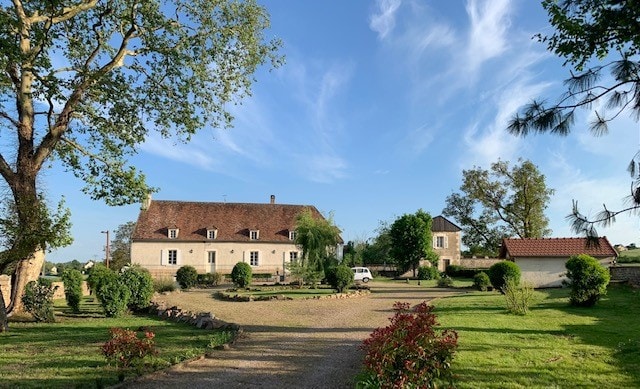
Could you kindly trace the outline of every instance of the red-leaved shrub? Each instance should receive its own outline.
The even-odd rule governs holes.
[[[105,343],[102,347],[102,352],[110,363],[113,362],[118,368],[123,369],[130,367],[137,361],[140,362],[148,355],[156,354],[154,338],[155,334],[149,331],[144,332],[144,337],[138,337],[138,333],[131,330],[119,328],[110,328],[110,340]]]
[[[436,315],[432,313],[433,307],[423,302],[411,309],[408,303],[395,302],[394,307],[395,314],[390,320],[391,324],[386,327],[376,329],[364,343],[362,347],[365,352],[364,369],[365,381],[361,387],[397,388],[431,388],[446,385],[452,385],[452,375],[450,367],[457,345],[458,336],[456,331],[447,329],[438,332],[435,328],[438,324],[436,320]]]

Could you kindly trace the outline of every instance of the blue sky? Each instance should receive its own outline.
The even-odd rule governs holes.
[[[373,237],[380,220],[388,221],[421,208],[435,216],[441,213],[447,196],[461,186],[462,170],[478,166],[485,168],[498,159],[513,161],[523,158],[532,160],[546,176],[548,185],[556,191],[547,210],[554,237],[573,236],[565,219],[575,198],[584,212],[597,213],[605,202],[610,209],[621,208],[632,181],[624,169],[638,148],[638,124],[625,114],[610,127],[610,134],[596,139],[588,131],[589,111],[582,112],[571,135],[564,137],[545,135],[516,138],[505,131],[507,121],[517,108],[539,95],[555,100],[570,71],[531,36],[551,32],[544,10],[536,0],[479,0],[287,1],[271,0],[261,2],[271,15],[272,27],[267,33],[282,39],[286,64],[277,70],[261,69],[252,94],[242,105],[229,107],[236,117],[233,129],[205,128],[187,144],[151,136],[131,161],[146,173],[149,184],[161,189],[154,199],[203,201],[268,202],[272,193],[280,204],[312,204],[325,214],[332,213],[346,241]],[[40,181],[52,200],[64,195],[72,213],[74,244],[48,254],[49,261],[102,259],[106,236],[100,232],[138,218],[139,204],[114,208],[92,201],[80,193],[81,183],[53,166]],[[613,227],[598,230],[615,244],[638,242],[639,217],[621,216]]]

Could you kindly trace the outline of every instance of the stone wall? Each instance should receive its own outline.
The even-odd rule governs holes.
[[[494,264],[502,261],[502,259],[492,258],[461,258],[460,263],[462,267],[474,269],[483,269],[491,267]]]
[[[609,268],[611,276],[611,281],[623,281],[628,282],[636,286],[640,286],[640,266],[632,266],[616,265]]]
[[[0,275],[0,287],[2,291],[6,304],[8,304],[11,290],[11,286],[10,277],[6,275]],[[65,298],[64,291],[64,287],[63,282],[59,281],[60,282],[53,282],[52,285],[58,287],[55,292],[53,298],[56,299],[60,299]],[[82,291],[84,296],[90,295],[86,281],[83,281],[82,286]]]

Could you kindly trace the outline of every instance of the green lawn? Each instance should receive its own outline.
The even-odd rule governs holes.
[[[323,287],[311,288],[306,286],[299,289],[298,288],[284,287],[275,287],[253,288],[250,290],[240,290],[231,292],[229,291],[224,293],[232,296],[236,294],[240,296],[269,297],[272,296],[284,296],[290,298],[309,298],[318,297],[336,294],[336,290],[331,288],[322,286]]]
[[[609,289],[608,295],[593,308],[569,308],[566,289],[556,289],[536,292],[536,302],[528,316],[509,315],[504,308],[504,297],[496,293],[485,293],[475,292],[463,296],[441,299],[434,302],[441,327],[456,329],[459,335],[459,348],[452,366],[459,388],[527,388],[582,387],[619,388],[640,387],[640,292],[625,286],[616,286]]]
[[[118,382],[117,373],[114,368],[107,366],[106,360],[101,353],[101,345],[108,340],[110,327],[120,327],[136,330],[142,327],[155,333],[156,348],[160,353],[152,360],[153,368],[161,368],[203,354],[209,346],[214,346],[229,339],[230,334],[203,330],[184,324],[179,324],[161,320],[152,316],[128,316],[121,318],[106,318],[102,316],[96,303],[85,300],[81,306],[82,314],[72,315],[62,300],[56,302],[58,323],[33,323],[15,322],[11,323],[9,332],[0,334],[0,388],[51,388],[98,387],[112,385]]]

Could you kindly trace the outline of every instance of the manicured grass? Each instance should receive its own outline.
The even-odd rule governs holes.
[[[62,300],[56,302],[58,323],[11,322],[9,332],[0,334],[0,387],[15,388],[52,388],[99,387],[117,384],[118,374],[114,367],[108,366],[100,348],[109,338],[109,328],[118,327],[136,330],[141,327],[156,334],[155,339],[158,355],[150,360],[151,364],[150,369],[158,369],[205,353],[208,347],[223,343],[230,339],[231,334],[198,329],[192,326],[164,321],[152,316],[128,316],[120,318],[104,318],[98,305],[90,299],[82,302],[80,315],[72,315]],[[129,371],[128,376],[136,374]]]
[[[335,289],[324,287],[310,288],[306,286],[300,289],[287,287],[282,288],[276,287],[254,288],[245,291],[239,290],[236,292],[226,292],[232,295],[237,294],[241,296],[246,296],[250,295],[256,297],[283,296],[291,298],[309,298],[325,296],[335,294],[337,293]]]
[[[438,319],[442,327],[456,329],[459,335],[459,348],[452,365],[459,388],[536,388],[563,387],[598,387],[607,388],[640,387],[640,293],[626,286],[611,286],[607,295],[593,308],[575,308],[568,306],[568,289],[556,289],[536,292],[536,302],[527,316],[517,316],[509,314],[505,310],[504,297],[494,292],[476,292],[461,296],[441,299],[434,302]]]
[[[454,277],[453,280],[454,281],[453,288],[470,288],[473,284],[473,280],[469,278],[462,278]],[[397,279],[386,277],[377,277],[372,280],[376,282],[397,283],[407,283],[407,279]],[[420,280],[420,286],[428,288],[437,287],[437,280]],[[409,279],[408,283],[412,285],[418,285],[418,280],[413,279]]]

